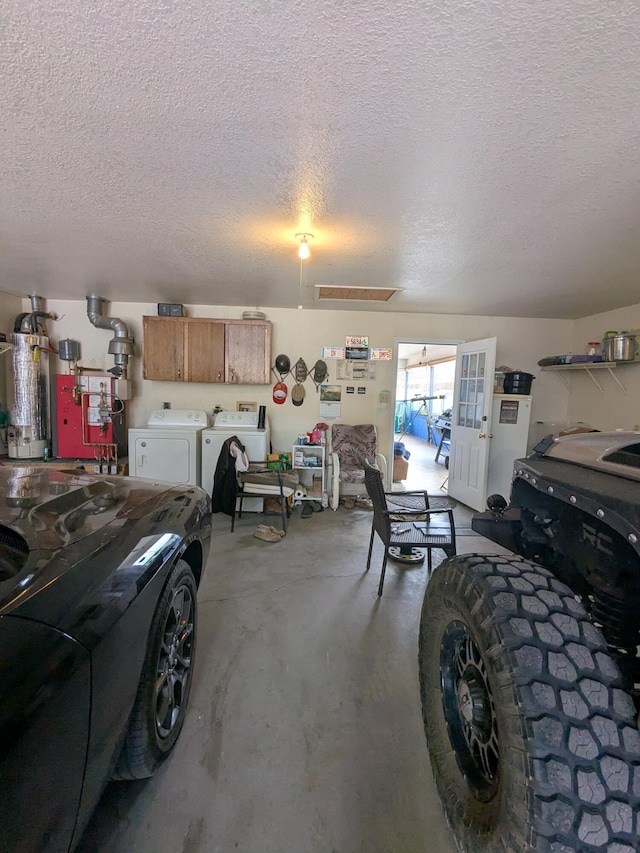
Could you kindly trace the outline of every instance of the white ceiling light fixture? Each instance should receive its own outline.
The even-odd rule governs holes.
[[[302,301],[303,297],[303,260],[301,257],[300,262],[300,268],[299,301],[298,308],[300,311],[303,307]]]
[[[313,234],[301,232],[296,234],[296,238],[300,241],[300,245],[298,249],[298,257],[302,260],[306,260],[310,257],[310,252],[309,248],[308,241],[313,239],[314,235]]]
[[[314,235],[307,232],[300,232],[295,235],[300,242],[300,245],[298,251],[298,256],[300,259],[300,285],[298,310],[303,308],[302,300],[303,296],[303,262],[309,258],[310,254],[308,240],[313,239]]]

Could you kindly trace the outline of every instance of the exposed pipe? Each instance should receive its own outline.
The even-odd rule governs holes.
[[[20,325],[20,332],[28,334],[38,334],[38,319],[57,319],[57,314],[39,310],[23,316]],[[44,332],[46,335],[46,328]]]
[[[29,334],[39,334],[38,326],[39,320],[57,319],[57,314],[44,310],[44,299],[36,295],[30,295],[31,312],[22,313],[17,316],[14,323],[14,333]],[[47,335],[46,327],[43,322],[42,327],[42,334]]]
[[[17,316],[14,322],[14,326],[13,331],[15,333],[20,333],[22,321],[29,315],[25,311]]]
[[[120,318],[111,318],[103,316],[103,309],[107,299],[91,295],[87,297],[87,314],[90,321],[95,327],[112,330],[115,334],[109,344],[108,353],[114,355],[115,367],[109,371],[117,377],[126,377],[129,356],[134,355],[134,340],[129,334],[128,326]]]

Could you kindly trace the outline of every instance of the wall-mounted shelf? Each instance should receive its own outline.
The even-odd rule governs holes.
[[[573,371],[579,371],[586,372],[601,392],[604,392],[604,389],[594,374],[594,371],[602,370],[606,370],[623,392],[627,395],[627,390],[614,372],[616,368],[621,366],[640,363],[630,361],[628,362],[589,362],[569,364],[564,364],[543,366],[540,370],[547,371],[553,371],[557,373],[567,389],[570,390],[570,385],[562,375],[562,373]]]

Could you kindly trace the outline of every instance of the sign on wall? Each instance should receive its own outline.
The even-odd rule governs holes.
[[[347,336],[345,344],[345,355],[348,360],[369,360],[368,336]]]
[[[392,360],[392,348],[371,348],[370,352],[370,356],[371,360]]]
[[[345,359],[345,347],[322,347],[322,359]]]
[[[369,361],[363,361],[339,360],[336,366],[336,378],[344,380],[375,380],[376,376],[376,364]]]

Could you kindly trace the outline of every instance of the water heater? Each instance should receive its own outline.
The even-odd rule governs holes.
[[[7,430],[7,451],[10,458],[40,458],[49,444],[50,430],[49,401],[49,371],[47,351],[49,347],[48,337],[37,334],[25,334],[16,332],[9,336],[13,345],[12,356],[13,377],[10,413],[10,424]]]

